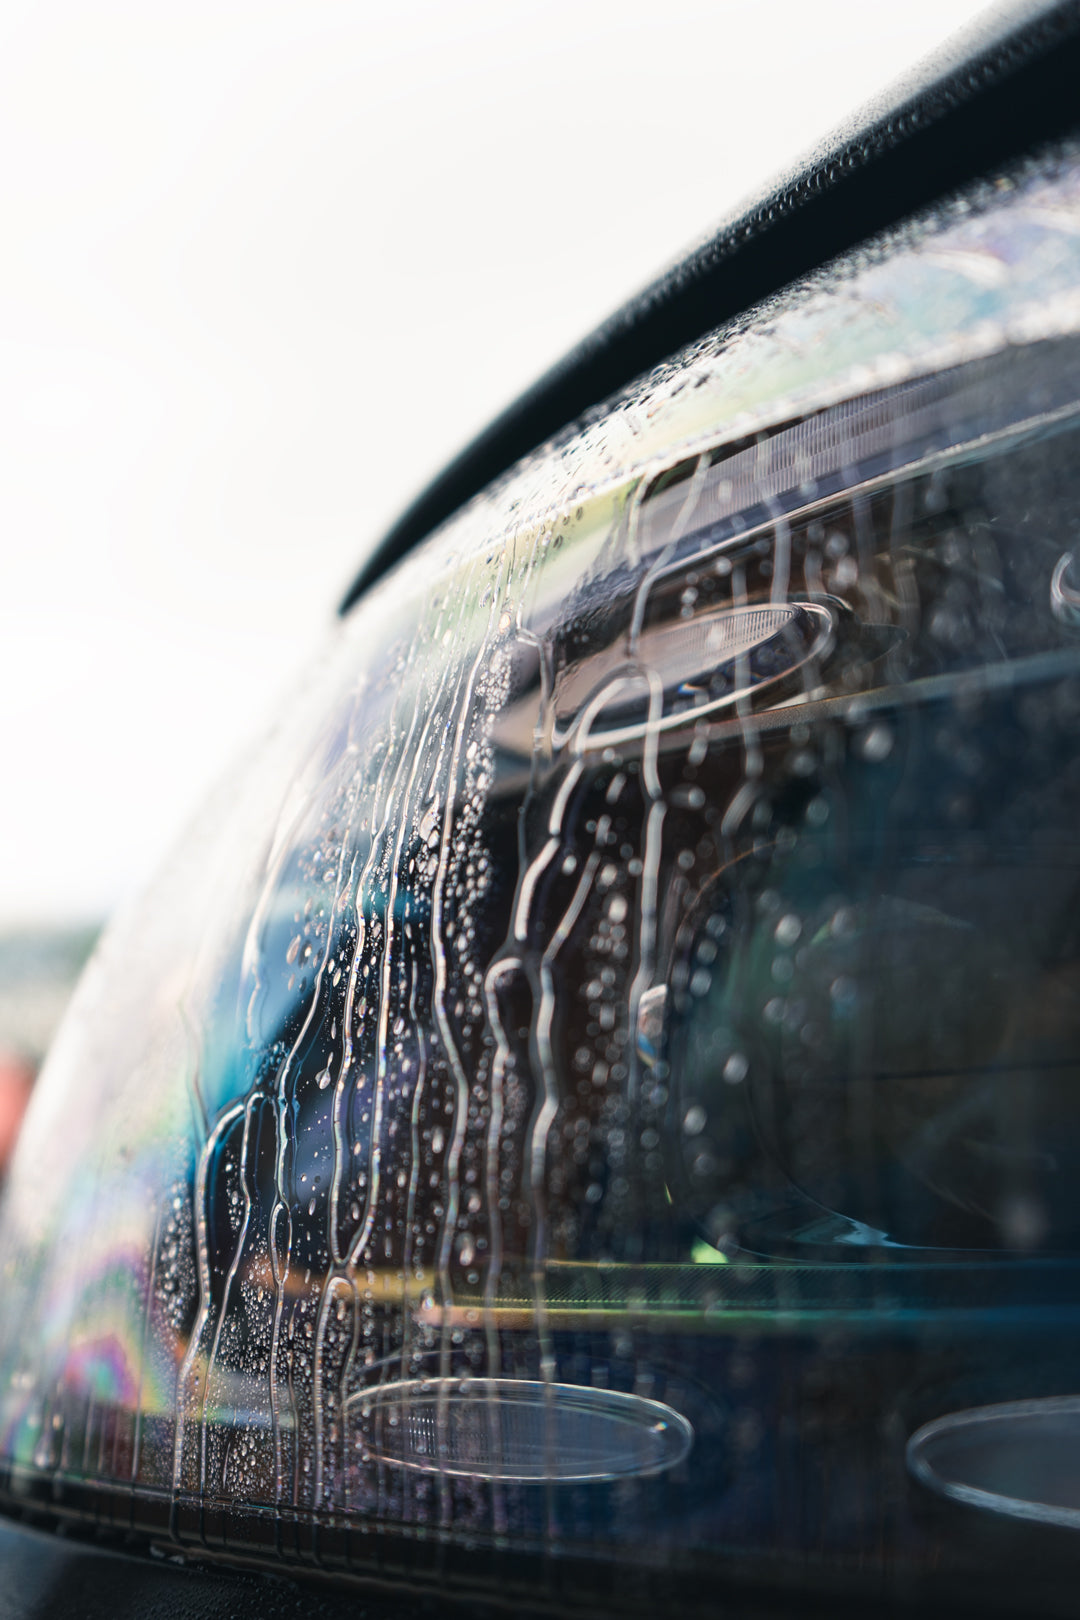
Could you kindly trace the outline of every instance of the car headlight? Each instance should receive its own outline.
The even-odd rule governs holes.
[[[1080,1506],[1037,1445],[1022,1481],[1002,1444],[969,1478],[961,1452],[989,1406],[1012,1437],[1075,1387],[1080,1193],[1080,519],[1080,153],[1070,145],[874,243],[681,354],[484,493],[360,602],[264,747],[239,769],[150,894],[101,946],[34,1098],[3,1206],[0,1425],[6,1496],[215,1547],[354,1568],[442,1569],[466,1548],[470,1578],[507,1549],[600,1567],[600,1557],[669,1580],[737,1568],[741,1578],[832,1580],[856,1568],[920,1571],[967,1557],[918,1493],[983,1490],[982,1507],[1071,1523]]]

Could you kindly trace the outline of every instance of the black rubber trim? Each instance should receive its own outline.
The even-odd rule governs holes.
[[[566,1603],[449,1594],[396,1581],[338,1577],[312,1568],[231,1567],[204,1553],[183,1552],[167,1541],[149,1545],[83,1524],[62,1535],[41,1525],[0,1520],[0,1620],[627,1620],[626,1597],[609,1602],[571,1595]],[[712,1620],[995,1620],[1027,1620],[1032,1614],[1061,1616],[1074,1613],[1075,1549],[1068,1532],[1047,1533],[1007,1524],[977,1527],[981,1545],[995,1538],[998,1556],[1011,1561],[1012,1577],[921,1576],[900,1569],[886,1582],[879,1573],[848,1571],[824,1588],[813,1564],[796,1584],[749,1588],[701,1580],[691,1593],[659,1595],[650,1609],[633,1602],[634,1615],[682,1613]]]
[[[415,500],[368,558],[342,604],[343,613],[400,558],[488,483],[551,436],[685,345],[874,234],[997,167],[1080,126],[1080,0],[997,8],[940,51],[918,74],[902,82],[853,123],[599,328],[480,434]]]

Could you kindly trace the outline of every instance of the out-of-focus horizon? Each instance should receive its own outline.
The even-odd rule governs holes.
[[[849,0],[713,0],[614,0],[373,4],[270,0],[195,0],[177,9],[121,0],[9,0],[0,17],[0,135],[9,158],[0,184],[6,243],[0,274],[3,586],[0,596],[0,752],[0,935],[21,939],[52,928],[73,940],[138,886],[318,641],[359,561],[414,492],[499,408],[729,208],[984,8],[974,0],[916,0],[884,9]]]

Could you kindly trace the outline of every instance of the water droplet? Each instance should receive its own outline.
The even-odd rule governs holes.
[[[889,727],[883,724],[876,724],[867,731],[861,740],[860,751],[863,758],[871,763],[880,763],[888,757],[893,748],[893,734]]]
[[[695,1104],[689,1108],[684,1117],[683,1128],[685,1134],[692,1137],[701,1134],[707,1122],[707,1115],[705,1109],[700,1105]]]
[[[724,1065],[723,1074],[724,1081],[731,1085],[739,1084],[745,1079],[749,1067],[747,1059],[742,1052],[733,1052],[728,1057]]]

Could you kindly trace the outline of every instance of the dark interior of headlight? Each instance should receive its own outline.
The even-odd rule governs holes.
[[[1058,635],[1051,602],[1057,544],[1030,535],[1025,509],[986,511],[981,468],[921,478],[865,501],[860,530],[878,612],[930,596],[937,606],[879,664],[850,660],[831,699],[812,699],[813,722],[773,716],[753,735],[757,763],[752,804],[713,855],[716,877],[693,894],[687,916],[670,906],[673,964],[665,1004],[675,1102],[670,1135],[681,1140],[688,1199],[715,1237],[741,1228],[740,1197],[758,1218],[766,1185],[791,1225],[828,1242],[949,1249],[1070,1248],[1075,1244],[1075,1056],[1080,1032],[1075,930],[1077,783],[1069,758],[1080,696],[1074,673],[1052,669],[1070,631]],[[854,555],[860,515],[845,503],[791,534],[791,558],[816,574],[830,544],[837,563]],[[1006,459],[1023,502],[1069,442],[1055,437],[1017,444]],[[937,691],[943,670],[969,667],[981,644],[986,669],[999,668],[1006,690]],[[1040,643],[1048,675],[1018,698],[1007,659],[1029,660]],[[895,544],[897,507],[906,509],[901,547]]]

